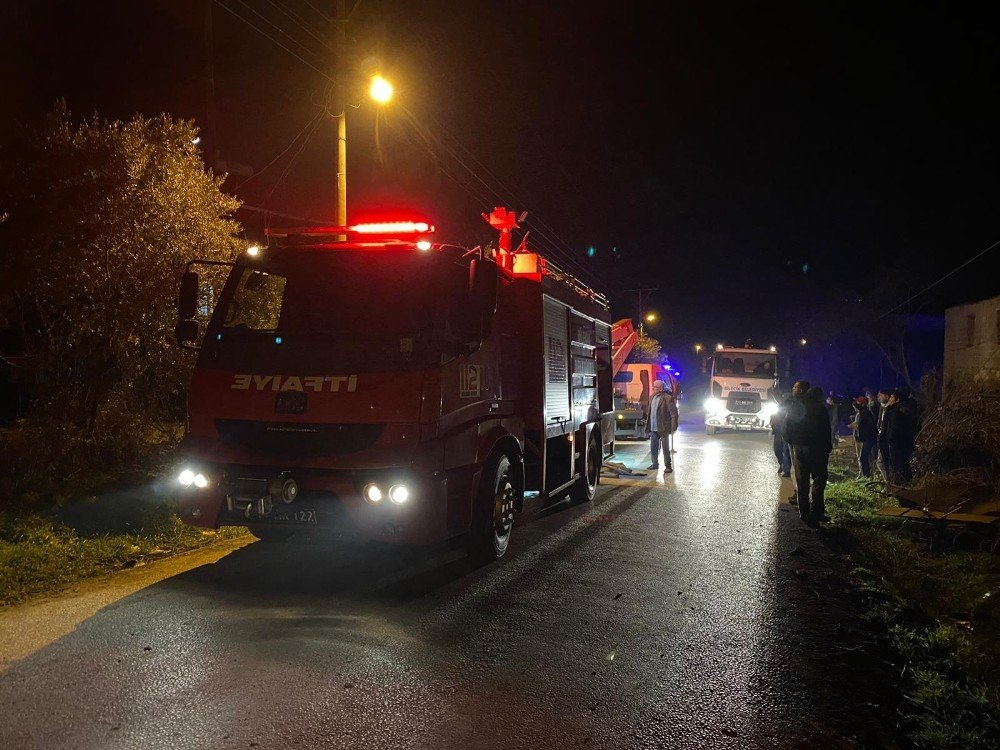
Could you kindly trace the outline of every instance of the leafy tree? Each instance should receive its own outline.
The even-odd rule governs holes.
[[[36,451],[53,467],[72,468],[96,461],[113,464],[136,459],[148,444],[170,440],[177,429],[190,362],[172,342],[178,282],[187,260],[194,257],[229,260],[237,253],[239,225],[230,217],[240,203],[219,189],[224,178],[207,172],[194,142],[198,132],[193,123],[164,115],[112,122],[96,115],[75,122],[62,102],[40,124],[0,147],[0,249],[5,265],[0,280],[0,329],[7,329],[0,351],[26,389],[30,406],[20,426],[40,431]]]
[[[661,356],[661,343],[644,332],[638,336],[638,337],[635,345],[629,357],[629,361],[635,363],[659,363]]]

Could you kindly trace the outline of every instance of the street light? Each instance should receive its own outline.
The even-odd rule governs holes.
[[[386,104],[392,99],[394,88],[385,78],[380,75],[374,75],[369,88],[369,94],[373,100],[381,104]]]
[[[336,116],[337,122],[337,138],[338,142],[337,161],[337,194],[338,198],[337,217],[337,225],[342,226],[347,226],[347,149],[346,108],[341,97],[338,107],[340,113]],[[393,95],[393,88],[390,82],[380,75],[376,74],[371,79],[368,93],[373,100],[383,105],[389,102]]]
[[[806,338],[802,338],[801,340],[800,338],[800,344],[803,346],[807,345],[807,343],[808,343]]]
[[[703,348],[701,344],[695,344],[694,348],[695,348],[696,353],[700,353],[702,349]]]
[[[650,312],[645,315],[645,321],[648,323],[655,323],[658,319],[658,315],[654,312]]]
[[[775,345],[770,345],[769,350],[771,352],[776,352],[777,350],[777,349]]]

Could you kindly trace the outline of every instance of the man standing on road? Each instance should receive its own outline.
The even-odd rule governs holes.
[[[772,433],[773,450],[779,466],[778,472],[781,477],[790,477],[791,465],[791,455],[790,448],[782,436],[782,427],[785,416],[787,398],[777,398],[778,409],[770,418],[770,425]]]
[[[788,405],[783,430],[783,437],[791,446],[796,486],[797,501],[801,518],[810,525],[826,520],[824,501],[824,493],[828,475],[829,456],[832,450],[832,433],[830,428],[829,413],[824,403],[821,391],[817,394],[807,381],[797,381],[793,387],[791,400]]]
[[[661,443],[663,447],[664,465],[665,473],[672,473],[672,465],[669,444],[669,436],[676,431],[678,423],[678,411],[672,393],[666,389],[666,384],[661,380],[656,380],[653,384],[649,407],[648,421],[650,433],[650,445],[652,461],[647,470],[657,470],[659,466],[659,458]]]

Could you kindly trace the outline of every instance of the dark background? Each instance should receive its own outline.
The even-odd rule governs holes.
[[[438,224],[440,237],[470,245],[493,237],[478,215],[498,203],[530,212],[526,225],[538,249],[611,296],[618,316],[636,315],[634,286],[657,287],[647,306],[662,317],[650,331],[683,366],[694,369],[693,342],[776,344],[787,352],[804,335],[813,347],[834,346],[827,324],[850,308],[875,317],[900,304],[996,241],[998,47],[996,13],[948,4],[848,4],[624,3],[362,0],[349,23],[353,77],[349,77],[349,196],[352,215],[366,207],[422,212]],[[7,2],[0,13],[5,110],[0,137],[30,123],[60,96],[74,112],[121,118],[164,111],[198,121],[207,158],[232,174],[226,186],[251,206],[332,222],[335,215],[335,125],[326,112],[329,82],[332,0],[106,0],[102,2]],[[945,306],[997,294],[995,254],[989,254],[899,308],[900,312],[940,313]],[[396,86],[396,99],[383,110],[366,98],[360,77],[370,56]],[[206,7],[212,8],[214,96],[206,88]],[[874,360],[845,387],[886,375]],[[260,231],[248,213],[248,234]]]

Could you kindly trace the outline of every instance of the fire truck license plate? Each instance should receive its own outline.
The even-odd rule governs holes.
[[[276,509],[272,516],[272,520],[280,522],[313,525],[317,524],[317,518],[316,511],[311,509],[303,510],[289,510],[285,511]]]
[[[306,412],[306,408],[307,402],[305,393],[293,392],[285,392],[277,394],[275,404],[275,412],[281,414],[302,414]]]

